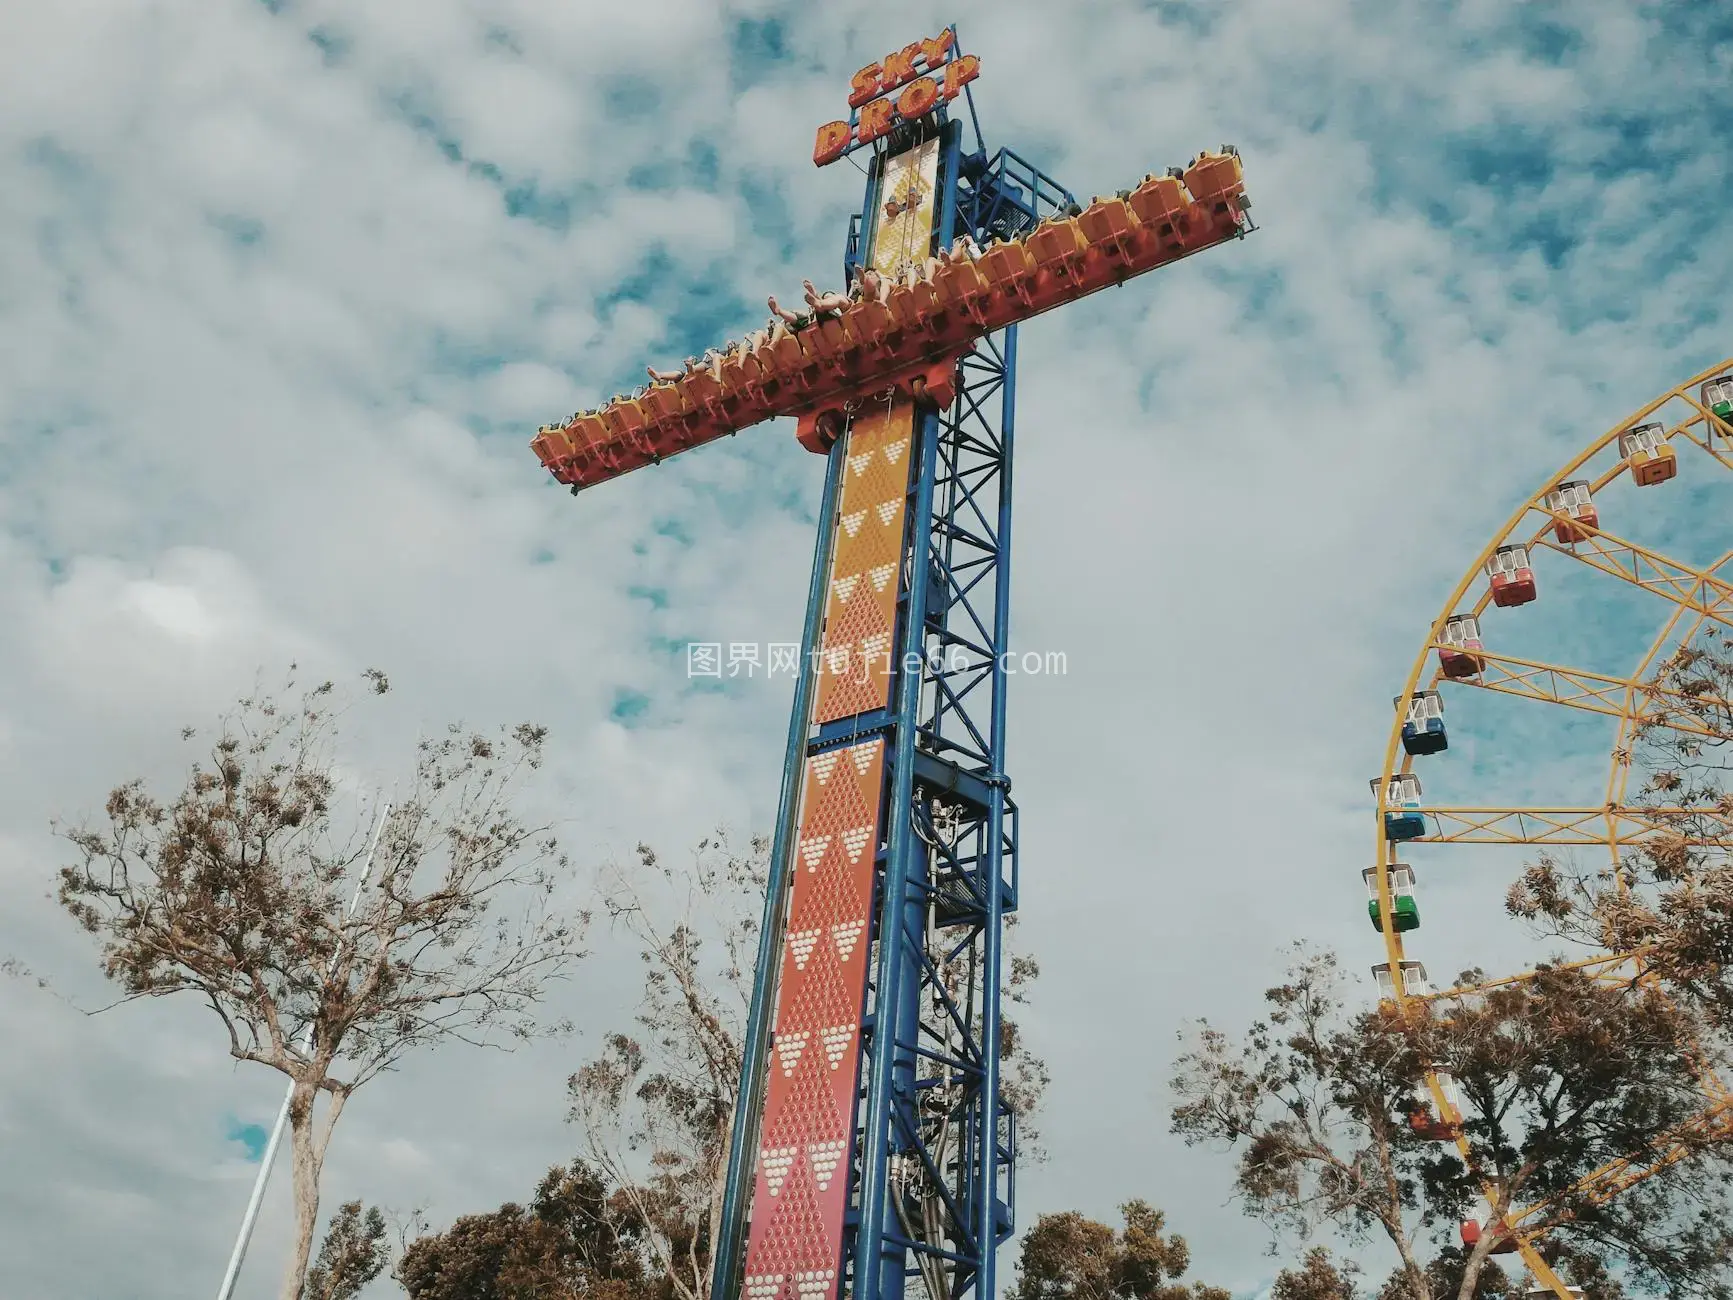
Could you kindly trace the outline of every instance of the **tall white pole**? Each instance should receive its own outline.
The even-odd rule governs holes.
[[[218,1300],[230,1300],[243,1262],[278,1148],[288,1123],[293,1087],[292,1083],[285,1096],[261,1159],[260,1167],[227,1268],[218,1293]],[[388,802],[382,806],[376,820],[363,868],[345,913],[345,920],[352,918],[368,881],[381,832],[391,810]],[[311,1048],[314,1027],[308,1023],[297,1046],[303,1056]]]

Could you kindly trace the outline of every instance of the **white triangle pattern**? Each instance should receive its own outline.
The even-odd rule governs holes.
[[[820,1029],[820,1040],[824,1047],[830,1066],[833,1070],[837,1068],[854,1034],[854,1025],[838,1025]]]
[[[900,503],[900,499],[893,499],[876,505],[875,510],[882,525],[888,525],[897,512]]]
[[[848,602],[860,580],[861,575],[856,574],[846,577],[833,580],[832,584],[833,590],[841,602],[845,604]],[[882,585],[878,588],[882,591]]]
[[[799,1031],[777,1036],[776,1047],[785,1077],[790,1076],[810,1035],[807,1031]]]
[[[808,1145],[807,1150],[816,1183],[821,1192],[827,1188],[846,1148],[846,1139],[832,1139]]]
[[[876,591],[883,592],[896,568],[896,564],[887,564],[875,567],[867,573]]]
[[[809,871],[815,870],[818,862],[822,857],[830,842],[832,836],[822,835],[803,839],[801,843],[800,851]]]
[[[822,931],[817,928],[789,932],[788,941],[798,970],[803,970]]]
[[[857,772],[864,775],[871,763],[874,756],[874,747],[870,745],[863,745],[850,750]]]
[[[857,534],[867,513],[863,510],[842,516],[840,521],[843,528],[851,539]]]
[[[828,1291],[835,1276],[834,1270],[807,1270],[794,1273],[797,1291],[802,1300],[814,1300]]]
[[[786,1274],[759,1274],[746,1276],[743,1281],[746,1300],[773,1300],[780,1290]]]
[[[888,650],[890,642],[890,633],[881,633],[871,637],[863,639],[861,643],[863,661],[868,664],[875,662],[879,656],[884,655]]]
[[[854,474],[858,476],[864,473],[870,463],[872,456],[871,451],[867,453],[849,456],[848,460],[850,467]]]
[[[768,1147],[761,1148],[760,1163],[766,1177],[769,1194],[774,1197],[778,1194],[799,1152],[798,1146],[772,1148]]]
[[[827,668],[832,674],[840,674],[846,671],[850,654],[850,648],[847,644],[824,651]]]
[[[906,441],[897,441],[885,446],[883,450],[887,461],[893,465],[897,464],[908,445]]]
[[[851,921],[831,928],[840,961],[846,961],[851,954],[865,926],[864,921]]]
[[[840,758],[840,753],[833,751],[815,756],[810,760],[813,772],[821,785],[827,783],[830,776]]]
[[[868,825],[849,829],[842,834],[843,844],[849,855],[851,864],[857,862],[872,832],[872,827]]]

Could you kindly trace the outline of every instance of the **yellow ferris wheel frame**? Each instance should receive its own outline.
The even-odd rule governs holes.
[[[1531,979],[1532,971],[1465,988],[1410,994],[1403,973],[1405,944],[1396,924],[1390,868],[1406,843],[1605,845],[1617,863],[1621,850],[1667,825],[1667,810],[1626,806],[1626,788],[1638,729],[1657,705],[1666,706],[1671,694],[1645,684],[1665,646],[1688,642],[1705,623],[1733,624],[1733,550],[1707,569],[1692,566],[1547,507],[1546,494],[1573,480],[1590,461],[1657,412],[1682,401],[1687,412],[1664,432],[1668,447],[1689,442],[1733,471],[1733,428],[1697,400],[1703,384],[1733,371],[1731,357],[1654,399],[1583,449],[1516,510],[1472,562],[1436,618],[1399,695],[1376,796],[1376,898],[1394,1002],[1405,1012],[1422,1012],[1430,1002]],[[1517,808],[1421,807],[1438,832],[1399,842],[1386,837],[1391,777],[1412,772],[1414,757],[1400,744],[1408,700],[1444,682],[1542,701],[1620,719],[1602,808]],[[1492,601],[1490,583],[1466,612],[1461,605],[1500,547],[1513,544],[1559,553],[1673,602],[1674,609],[1635,671],[1623,678],[1497,654],[1483,645],[1471,651],[1483,668],[1474,678],[1447,678],[1435,658],[1437,651],[1461,649],[1442,640],[1445,622],[1465,612],[1477,620]],[[1673,1140],[1595,1170],[1575,1188],[1598,1202],[1613,1196],[1688,1154],[1690,1133],[1680,1132]],[[1552,1225],[1539,1224],[1548,1202],[1510,1210],[1501,1221],[1538,1284],[1569,1300],[1572,1293],[1540,1256],[1534,1245]],[[1688,1129],[1733,1133],[1733,1094],[1712,1072],[1703,1075],[1707,1106]],[[1605,953],[1573,964],[1600,978],[1620,978],[1620,970],[1641,964],[1640,952]],[[1461,1119],[1434,1073],[1427,1084],[1441,1120]],[[1588,480],[1592,498],[1631,467],[1623,454],[1613,466]],[[1577,542],[1560,541],[1554,530],[1562,522],[1587,533]],[[1669,712],[1664,725],[1686,732],[1702,731],[1695,723]],[[1466,1161],[1469,1145],[1458,1127],[1455,1140]],[[1725,839],[1687,839],[1688,843],[1725,844]],[[1539,520],[1531,534],[1523,536],[1531,516]]]

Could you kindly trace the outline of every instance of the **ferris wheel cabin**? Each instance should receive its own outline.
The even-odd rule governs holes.
[[[1462,1106],[1459,1091],[1452,1076],[1443,1072],[1437,1072],[1435,1077],[1445,1102],[1444,1113],[1440,1114],[1431,1090],[1423,1085],[1415,1089],[1416,1108],[1408,1116],[1410,1127],[1421,1138],[1428,1141],[1452,1141],[1458,1134],[1462,1119]]]
[[[1484,1232],[1491,1232],[1495,1239],[1488,1252],[1495,1255],[1516,1253],[1519,1245],[1512,1235],[1508,1224],[1501,1220],[1493,1221],[1490,1205],[1483,1196],[1479,1200],[1472,1216],[1461,1223],[1459,1231],[1464,1248],[1471,1250],[1479,1242]],[[1552,1295],[1549,1289],[1545,1294]]]
[[[1573,545],[1588,539],[1592,532],[1598,528],[1598,512],[1592,500],[1590,482],[1583,480],[1563,483],[1546,493],[1544,499],[1544,508],[1555,517],[1553,527],[1555,536],[1560,543]]]
[[[1637,486],[1653,486],[1674,477],[1677,471],[1676,453],[1667,440],[1664,426],[1658,423],[1648,423],[1619,434],[1620,455],[1627,461]]]
[[[1427,755],[1443,751],[1449,747],[1444,721],[1442,697],[1435,690],[1414,693],[1406,703],[1406,711],[1401,731],[1401,738],[1405,751],[1411,755]],[[1401,710],[1405,704],[1401,697],[1393,699],[1393,706]]]
[[[1412,867],[1402,863],[1393,863],[1388,867],[1394,930],[1399,933],[1411,932],[1420,926],[1420,917],[1415,890],[1415,875]],[[1373,926],[1382,934],[1383,930],[1377,877],[1378,867],[1364,869],[1362,874],[1369,893],[1368,912]]]
[[[1459,679],[1476,676],[1485,670],[1485,658],[1473,652],[1484,649],[1476,617],[1458,614],[1447,619],[1438,637],[1440,669],[1447,678]]]
[[[1534,601],[1537,593],[1535,580],[1526,546],[1519,544],[1511,544],[1499,547],[1485,566],[1490,582],[1494,605],[1501,607],[1515,607]]]
[[[1722,423],[1722,435],[1733,440],[1733,373],[1722,375],[1705,383],[1700,392],[1701,405],[1714,417]]]
[[[1385,811],[1384,816],[1386,838],[1393,841],[1416,839],[1425,834],[1426,826],[1421,800],[1421,783],[1414,773],[1398,773],[1390,777],[1384,792]],[[1369,784],[1375,798],[1380,793],[1380,780],[1374,777]]]
[[[1411,997],[1426,997],[1432,995],[1435,991],[1429,980],[1424,964],[1417,961],[1404,961],[1399,964],[1403,995]],[[1381,963],[1371,968],[1382,1001],[1393,1002],[1396,998],[1396,988],[1390,963]]]

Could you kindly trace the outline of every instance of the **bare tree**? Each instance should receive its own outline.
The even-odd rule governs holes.
[[[646,844],[636,846],[634,871],[610,866],[603,881],[607,913],[639,944],[646,968],[642,1002],[636,1019],[642,1034],[607,1034],[602,1053],[570,1077],[571,1119],[579,1125],[586,1155],[629,1203],[662,1274],[679,1300],[703,1300],[709,1293],[711,1250],[719,1228],[734,1109],[742,1064],[740,1046],[752,982],[770,843],[758,835],[739,853],[721,829],[698,845],[685,869],[668,865]],[[674,899],[672,924],[663,901],[646,895],[652,888]]]
[[[637,1032],[609,1034],[600,1053],[569,1079],[570,1115],[581,1131],[585,1157],[619,1190],[642,1226],[644,1240],[677,1300],[709,1300],[713,1244],[720,1229],[729,1147],[740,1079],[742,1038],[752,988],[770,850],[768,838],[756,835],[741,851],[721,829],[698,845],[688,864],[667,864],[647,845],[638,845],[632,869],[610,868],[604,890],[608,913],[640,947],[646,972]],[[1007,1017],[1001,1040],[1005,1102],[1025,1118],[1037,1109],[1046,1085],[1046,1069]],[[1032,957],[1016,954],[1006,964],[1004,995],[1013,1005],[1025,1001],[1040,969]]]
[[[546,729],[524,723],[490,736],[456,726],[418,745],[412,783],[380,833],[372,885],[351,915],[346,909],[355,873],[366,852],[367,826],[344,823],[335,747],[339,712],[332,684],[325,681],[286,706],[273,694],[256,691],[221,720],[206,762],[194,762],[185,788],[164,804],[136,780],[113,789],[106,802],[107,826],[63,830],[80,859],[60,872],[60,902],[101,943],[103,970],[131,999],[189,993],[203,1000],[222,1023],[232,1056],[287,1075],[296,1233],[280,1291],[284,1300],[300,1300],[317,1219],[321,1173],[333,1129],[355,1090],[395,1065],[407,1052],[451,1041],[502,1046],[538,1033],[534,1012],[547,987],[579,957],[583,914],[561,911],[554,893],[569,868],[547,827],[527,824],[512,806],[514,793],[542,760]],[[369,673],[373,694],[388,689],[384,675]]]
[[[1356,1238],[1381,1234],[1395,1250],[1399,1268],[1384,1293],[1393,1300],[1463,1300],[1499,1292],[1484,1277],[1493,1251],[1510,1238],[1501,1226],[1524,1207],[1523,1231],[1547,1233],[1569,1246],[1568,1271],[1585,1277],[1599,1259],[1618,1258],[1631,1276],[1682,1294],[1727,1295],[1733,1243],[1728,1227],[1728,1143],[1705,1137],[1667,1173],[1614,1200],[1598,1199],[1584,1181],[1608,1162],[1671,1140],[1698,1108],[1693,1021],[1650,989],[1598,982],[1578,969],[1555,969],[1409,1019],[1388,1005],[1351,1014],[1333,956],[1300,959],[1285,984],[1266,992],[1267,1016],[1238,1041],[1205,1024],[1177,1069],[1174,1129],[1190,1142],[1222,1142],[1238,1152],[1237,1192],[1247,1208],[1279,1229],[1305,1236],[1326,1226]],[[1420,1091],[1428,1062],[1453,1076],[1465,1103],[1454,1133],[1467,1147],[1436,1140]],[[1470,1250],[1440,1243],[1469,1215],[1488,1226]],[[1493,1188],[1483,1215],[1474,1204],[1487,1184]]]

